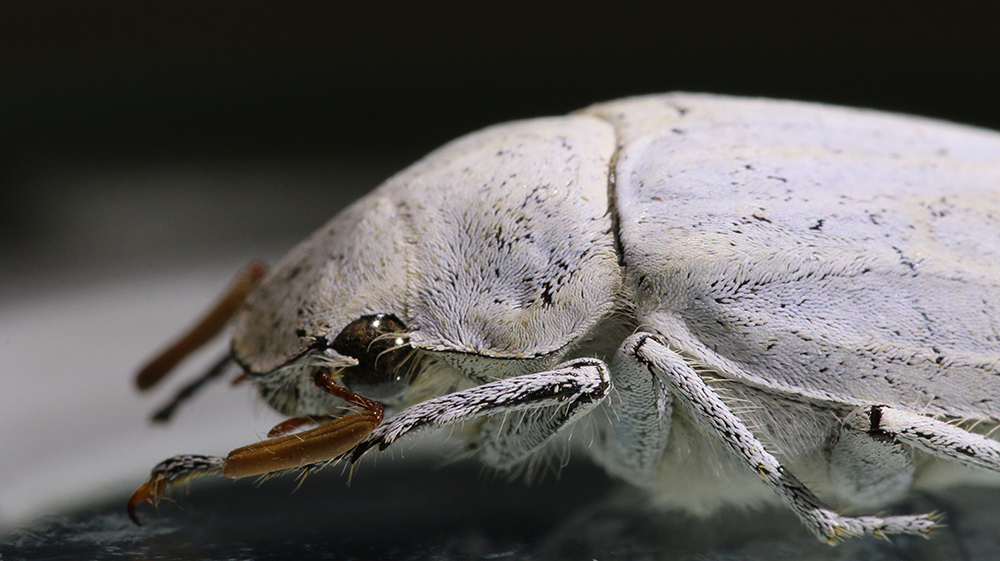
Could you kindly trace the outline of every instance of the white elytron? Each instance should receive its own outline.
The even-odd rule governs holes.
[[[380,415],[342,450],[281,465],[304,469],[387,445],[418,429],[466,422],[469,445],[487,465],[509,469],[537,455],[562,431],[586,428],[596,435],[589,450],[610,473],[657,493],[664,503],[704,512],[723,504],[751,504],[777,497],[818,537],[831,542],[854,535],[926,534],[936,523],[933,515],[864,516],[898,500],[927,472],[958,464],[1000,472],[1000,443],[984,435],[1000,422],[1000,133],[913,117],[806,103],[669,93],[595,105],[572,115],[502,124],[462,137],[427,156],[351,206],[285,257],[249,295],[234,319],[232,355],[271,406],[292,417],[322,423],[349,410],[342,395],[357,394],[399,411],[384,422]],[[221,458],[178,456],[156,468],[169,482],[222,468]]]

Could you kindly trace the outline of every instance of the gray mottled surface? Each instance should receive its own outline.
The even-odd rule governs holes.
[[[608,481],[601,473],[581,462],[564,470],[559,481],[552,479],[535,486],[484,478],[472,464],[454,464],[436,468],[423,462],[394,462],[361,469],[349,488],[336,469],[310,477],[299,489],[291,478],[268,482],[255,489],[254,483],[202,482],[174,495],[177,502],[139,508],[144,527],[134,527],[124,514],[125,495],[114,495],[70,512],[45,516],[7,534],[0,542],[0,554],[4,560],[78,559],[299,559],[552,559],[748,561],[753,560],[995,560],[1000,547],[1000,491],[965,488],[945,498],[915,497],[907,507],[940,509],[947,516],[948,524],[931,539],[897,538],[889,542],[868,538],[830,547],[809,536],[787,512],[776,510],[724,514],[708,520],[648,510],[639,496]]]

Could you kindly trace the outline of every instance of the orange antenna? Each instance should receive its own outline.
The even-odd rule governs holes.
[[[253,261],[240,272],[218,302],[203,316],[201,320],[171,345],[146,364],[136,375],[136,385],[141,390],[147,390],[155,385],[189,355],[206,344],[222,331],[244,302],[249,292],[259,284],[267,270],[267,266],[263,262]]]

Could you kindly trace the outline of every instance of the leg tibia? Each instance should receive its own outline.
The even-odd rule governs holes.
[[[409,407],[383,423],[357,446],[351,457],[356,460],[373,446],[383,450],[401,437],[424,429],[442,427],[482,417],[492,418],[474,446],[485,453],[484,460],[492,460],[506,467],[522,459],[541,446],[563,428],[604,400],[611,388],[607,367],[601,360],[578,359],[561,364],[551,371],[530,374],[499,380],[425,401]],[[514,415],[509,418],[523,421],[512,425],[503,422],[510,413],[530,412],[527,416]],[[552,411],[552,416],[546,416],[543,411]]]

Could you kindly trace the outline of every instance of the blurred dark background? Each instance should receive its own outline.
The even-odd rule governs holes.
[[[598,3],[478,2],[246,2],[5,2],[0,5],[0,269],[7,289],[32,291],[42,278],[57,289],[66,279],[154,270],[170,256],[209,261],[224,253],[240,261],[263,243],[286,247],[322,223],[345,203],[432,148],[465,132],[503,120],[567,112],[597,101],[650,92],[688,90],[811,100],[915,113],[1000,129],[1000,10],[995,3],[801,2]]]

